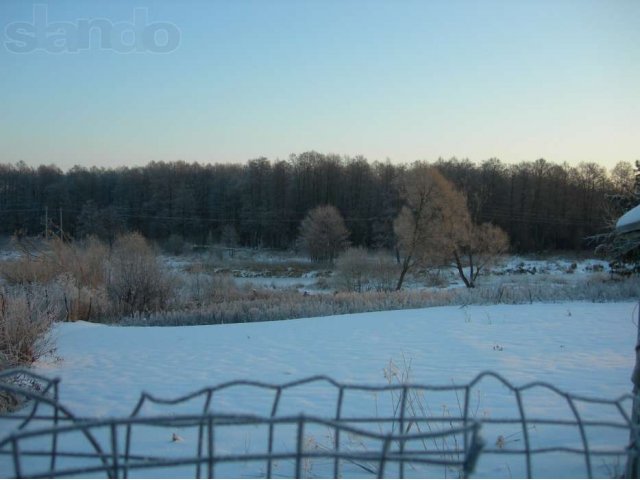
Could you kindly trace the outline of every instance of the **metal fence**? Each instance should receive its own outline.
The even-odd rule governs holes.
[[[547,383],[535,382],[517,388],[497,373],[483,371],[468,384],[439,386],[413,384],[361,385],[340,383],[322,375],[278,385],[240,380],[209,387],[178,398],[162,399],[144,392],[128,417],[107,419],[79,418],[59,402],[59,382],[24,371],[0,373],[0,390],[28,400],[24,408],[0,415],[0,475],[26,478],[92,476],[119,478],[159,476],[196,477],[387,477],[439,477],[498,476],[494,465],[509,465],[508,476],[549,476],[555,472],[578,477],[619,476],[629,455],[637,455],[638,428],[631,425],[631,394],[612,401],[569,394]],[[513,397],[513,408],[490,415],[481,410],[476,391],[483,382],[497,382],[502,406],[506,397]],[[300,410],[310,395],[322,395],[330,409],[320,413]],[[247,412],[258,404],[264,411]],[[251,395],[245,405],[240,400]],[[171,410],[158,414],[157,409]],[[20,378],[19,382],[5,380]]]

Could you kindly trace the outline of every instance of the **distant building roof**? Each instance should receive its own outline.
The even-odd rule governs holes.
[[[616,233],[626,233],[636,231],[640,231],[640,204],[624,214],[617,222],[616,227]]]

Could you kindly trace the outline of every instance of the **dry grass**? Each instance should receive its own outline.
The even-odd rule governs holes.
[[[105,320],[121,315],[127,315],[139,312],[152,312],[169,308],[175,301],[175,282],[161,266],[156,253],[141,235],[133,233],[117,237],[112,250],[95,238],[80,242],[68,243],[56,239],[38,244],[21,242],[17,246],[21,253],[20,258],[0,263],[0,275],[9,286],[47,286],[50,298],[57,306],[64,320]]]
[[[360,293],[344,292],[329,294],[306,295],[295,290],[243,289],[234,285],[229,277],[224,280],[232,285],[221,292],[215,303],[210,303],[181,310],[166,311],[148,315],[134,315],[119,320],[124,325],[147,325],[170,326],[254,322],[368,312],[455,305],[520,304],[539,302],[583,301],[601,302],[629,300],[640,296],[640,282],[635,278],[617,281],[605,280],[600,274],[581,284],[536,282],[525,279],[469,289],[461,288],[421,291],[411,290],[387,292],[366,292]],[[232,292],[226,297],[225,292]]]
[[[206,262],[191,265],[186,271],[170,274],[160,261],[156,252],[139,233],[119,236],[111,250],[97,240],[71,244],[53,241],[25,251],[21,258],[0,264],[0,272],[11,288],[29,290],[39,286],[44,289],[49,303],[56,308],[55,318],[62,320],[88,320],[146,325],[180,325],[249,322],[435,306],[481,304],[546,302],[575,300],[600,301],[626,300],[640,295],[640,285],[636,277],[614,282],[608,275],[595,273],[582,282],[575,282],[553,276],[511,276],[500,283],[484,285],[473,289],[459,288],[422,290],[388,291],[396,279],[397,267],[389,255],[353,250],[346,253],[338,262],[336,276],[329,281],[347,291],[330,294],[305,295],[294,289],[272,289],[237,285],[231,274],[212,273],[212,265]],[[313,266],[307,262],[303,268],[296,264],[285,270],[295,277]],[[274,263],[265,262],[252,265],[263,269],[274,268]],[[285,268],[283,263],[275,261],[276,269]]]
[[[50,284],[50,292],[51,296],[59,306],[63,321],[90,320],[101,319],[110,316],[113,310],[104,285],[98,286],[94,288],[80,284],[70,274],[62,274],[56,278],[54,283]]]
[[[48,284],[61,274],[69,274],[80,285],[95,288],[103,283],[104,273],[104,260],[108,253],[107,247],[95,238],[90,238],[86,242],[78,243],[66,243],[58,239],[53,240],[39,244],[24,241],[18,242],[16,246],[22,255],[17,259],[3,262],[0,265],[0,274],[9,285],[23,284]]]
[[[63,320],[109,320],[121,315],[156,312],[168,308],[174,300],[174,286],[171,278],[164,272],[154,251],[140,235],[130,234],[117,238],[112,251],[96,239],[75,243],[65,243],[59,240],[20,245],[22,256],[17,259],[0,263],[0,272],[7,286],[0,293],[0,368],[8,368],[32,363],[51,349],[48,340],[48,333],[53,322]]]
[[[349,249],[340,255],[336,261],[335,274],[333,284],[340,290],[352,292],[379,291],[390,291],[395,287],[399,274],[399,267],[391,255],[385,252],[371,253],[360,247]]]
[[[17,245],[21,253],[20,258],[0,263],[0,274],[8,285],[20,286],[47,285],[51,299],[57,299],[59,310],[63,313],[66,320],[90,319],[103,314],[109,310],[104,303],[104,294],[105,264],[109,254],[108,248],[97,239],[91,238],[84,242],[74,243],[66,243],[56,239],[39,244],[22,242]]]

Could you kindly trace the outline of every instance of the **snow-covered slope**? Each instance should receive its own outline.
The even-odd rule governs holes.
[[[447,307],[314,318],[275,322],[188,327],[115,327],[78,322],[58,325],[54,331],[60,362],[38,365],[38,371],[46,375],[62,377],[62,400],[81,415],[111,415],[128,414],[142,390],[165,396],[176,396],[204,386],[239,378],[278,382],[315,374],[330,375],[338,381],[384,383],[383,370],[392,358],[397,364],[403,356],[412,361],[413,381],[423,383],[461,383],[469,381],[482,370],[496,370],[517,384],[534,380],[549,381],[570,392],[609,397],[614,397],[630,391],[629,375],[633,368],[635,339],[634,303],[601,304],[589,303],[550,304]]]
[[[401,372],[410,361],[412,382],[445,385],[466,383],[487,368],[498,372],[517,385],[536,380],[549,382],[571,393],[613,399],[631,391],[630,374],[633,369],[637,311],[636,304],[630,302],[611,304],[579,303],[450,307],[372,313],[261,323],[188,327],[114,327],[81,322],[59,325],[54,329],[60,360],[37,364],[38,373],[62,377],[61,401],[79,416],[100,417],[129,415],[143,389],[160,397],[174,398],[197,389],[240,378],[279,383],[321,373],[342,382],[386,384],[384,370],[391,360]],[[315,387],[298,393],[289,404],[284,403],[280,413],[328,415],[335,404],[335,389]],[[484,417],[499,416],[513,407],[513,397],[500,384],[489,382],[478,386],[478,414]],[[264,411],[270,400],[242,389],[218,399],[217,409],[233,411]],[[498,463],[480,463],[479,475],[496,476],[524,475],[523,462],[502,457]],[[535,474],[584,476],[583,461],[557,467],[553,461],[537,460]],[[532,413],[544,413],[553,403],[549,397],[537,396],[526,406]],[[531,431],[533,446],[549,445],[542,427]],[[595,465],[597,475],[606,475],[619,466],[601,462]],[[499,432],[507,441],[522,442],[517,426],[512,431]],[[456,409],[455,400],[449,405],[432,404],[434,410]],[[495,440],[490,431],[485,431],[491,446]],[[231,472],[234,476],[251,474],[243,471]],[[251,445],[251,438],[243,437],[242,441]]]

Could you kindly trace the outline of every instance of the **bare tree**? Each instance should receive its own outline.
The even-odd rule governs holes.
[[[328,205],[317,207],[309,211],[307,215],[303,220],[300,226],[300,230],[299,241],[302,247],[314,261],[322,261],[333,262],[340,252],[350,245],[348,240],[349,232],[346,227],[343,218],[335,207]]]
[[[612,169],[610,173],[610,179],[617,192],[623,195],[632,195],[636,184],[636,175],[634,170],[634,166],[631,162],[625,161],[620,161]]]

